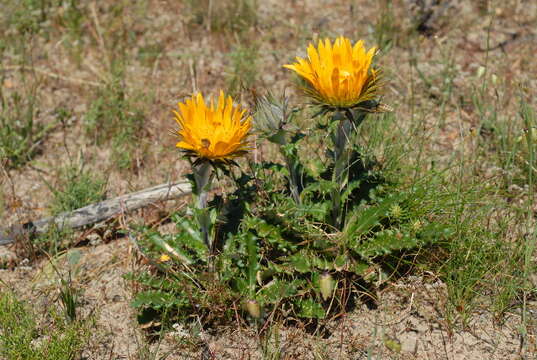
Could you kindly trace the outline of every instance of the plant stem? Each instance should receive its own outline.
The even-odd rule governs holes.
[[[334,145],[333,158],[334,156],[334,169],[332,177],[333,182],[338,185],[332,190],[331,199],[332,204],[331,219],[331,225],[340,230],[345,226],[345,213],[341,199],[341,195],[345,190],[349,181],[349,172],[352,150],[348,145],[352,138],[353,134],[353,130],[357,128],[365,118],[366,112],[353,113],[350,109],[345,109],[345,118],[341,119],[339,113],[334,114],[334,120],[339,119],[337,128],[334,134],[332,134],[332,138]]]
[[[296,146],[296,139],[294,138],[289,139],[289,135],[283,130],[279,130],[275,135],[269,138],[270,141],[278,145],[280,152],[284,157],[288,174],[289,188],[294,201],[297,205],[301,203],[299,181],[301,170],[301,166],[298,160],[298,154]]]
[[[296,150],[294,150],[292,154],[287,154],[282,151],[285,158],[286,165],[289,173],[289,181],[290,191],[293,198],[296,204],[301,204],[300,195],[298,184],[298,169],[297,162],[296,158],[297,158]]]
[[[347,146],[352,128],[352,123],[347,114],[347,119],[339,120],[337,128],[335,132],[332,136],[334,144],[334,150],[333,154],[334,158],[334,169],[332,179],[337,186],[333,188],[331,196],[332,207],[331,216],[331,225],[338,229],[341,229],[344,223],[344,216],[341,201],[341,194],[347,185],[349,173],[350,151]]]
[[[202,237],[209,251],[212,256],[213,249],[212,244],[213,242],[209,235],[212,227],[210,215],[207,207],[208,197],[208,193],[213,175],[212,168],[209,162],[202,162],[201,164],[193,166],[193,171],[195,182],[195,188],[193,192],[197,199],[197,212],[196,216],[201,229]]]

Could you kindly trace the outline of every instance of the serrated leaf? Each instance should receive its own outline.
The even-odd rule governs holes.
[[[256,233],[261,240],[270,244],[285,252],[294,251],[297,246],[291,242],[283,238],[281,232],[279,228],[268,223],[264,220],[258,218],[248,217],[243,221],[243,225],[246,229],[250,229]]]
[[[293,267],[293,269],[301,273],[306,273],[311,271],[311,263],[309,257],[307,256],[303,253],[299,253],[288,257],[285,259],[288,264]]]
[[[168,292],[158,291],[151,290],[153,291],[146,291],[138,293],[135,298],[131,304],[131,306],[135,308],[150,307],[159,310],[159,309],[188,304],[188,301],[184,299],[176,294]]]
[[[370,264],[360,261],[356,261],[353,265],[351,269],[354,273],[358,275],[362,275],[370,268]]]
[[[436,223],[433,222],[426,225],[421,229],[417,235],[420,239],[421,243],[425,244],[426,243],[431,243],[435,242],[439,240],[443,240],[453,235],[455,232],[454,228],[448,226],[444,224]]]
[[[262,298],[265,303],[277,303],[281,300],[295,295],[299,286],[300,286],[301,282],[297,281],[287,281],[276,279],[265,286],[259,291],[258,296],[261,300]]]
[[[258,255],[257,238],[253,234],[249,233],[247,234],[248,268],[248,286],[251,297],[255,290],[256,278],[256,274],[259,268],[258,259]]]
[[[300,317],[322,319],[326,317],[326,313],[322,305],[318,303],[311,299],[303,299],[295,302],[298,308],[298,314]]]
[[[323,270],[329,270],[333,269],[333,264],[328,260],[317,256],[313,256],[310,260],[313,267]]]
[[[353,191],[359,188],[360,187],[362,182],[360,180],[356,180],[348,183],[344,191],[341,196],[341,202],[343,203],[347,202]]]
[[[246,295],[248,295],[249,291],[249,283],[248,279],[244,278],[235,278],[232,283],[234,284],[236,289],[238,293]]]
[[[311,184],[304,188],[302,192],[304,196],[307,195],[313,195],[317,193],[322,194],[328,194],[335,189],[338,189],[339,185],[334,182],[330,180],[318,179],[317,181]]]
[[[269,140],[269,141],[279,145],[284,145],[286,142],[286,131],[282,129],[279,129],[276,133],[266,138]]]
[[[371,258],[402,250],[415,248],[419,241],[413,236],[407,233],[402,233],[396,230],[389,229],[377,233],[374,238],[361,244],[359,249],[355,249],[363,258]]]
[[[360,240],[360,238],[370,232],[372,228],[380,224],[380,221],[385,217],[391,206],[399,201],[399,197],[394,196],[394,197],[388,199],[384,199],[380,202],[367,208],[361,208],[356,210],[351,214],[343,231],[343,236],[351,241],[351,246],[356,246],[356,242]]]

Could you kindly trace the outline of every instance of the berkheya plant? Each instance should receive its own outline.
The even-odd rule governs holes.
[[[145,291],[139,292],[133,305],[144,310],[171,312],[180,317],[202,316],[206,321],[227,320],[241,310],[252,319],[260,320],[269,315],[286,314],[292,318],[322,318],[345,309],[356,290],[385,279],[383,269],[389,267],[388,257],[450,236],[450,228],[437,219],[442,206],[430,179],[422,186],[417,182],[406,188],[383,178],[382,171],[372,169],[373,162],[358,143],[358,129],[369,114],[392,110],[378,101],[381,86],[379,70],[372,65],[376,49],[365,50],[362,40],[353,45],[347,38],[340,37],[333,43],[327,39],[308,47],[308,59],[297,58],[297,63],[284,66],[295,71],[302,79],[300,88],[318,110],[312,119],[318,133],[329,133],[331,141],[324,159],[312,159],[302,141],[306,137],[316,138],[299,127],[294,119],[302,114],[300,108],[291,109],[286,95],[279,98],[269,94],[258,99],[253,117],[255,132],[278,148],[284,163],[251,161],[241,168],[234,160],[251,150],[251,117],[221,93],[217,103],[207,106],[200,94],[180,104],[176,116],[179,126],[177,147],[182,149],[192,166],[193,198],[191,211],[172,216],[178,228],[176,233],[164,235],[154,230],[145,230],[143,251],[160,274],[140,273],[131,277],[145,285]],[[224,179],[235,186],[225,195],[209,195],[214,178]],[[322,162],[321,168],[313,170],[312,162]]]

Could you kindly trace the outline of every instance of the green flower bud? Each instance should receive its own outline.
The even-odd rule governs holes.
[[[261,308],[259,304],[256,300],[247,300],[246,303],[246,308],[250,316],[251,316],[256,319],[257,319],[261,317]]]
[[[335,283],[332,277],[329,273],[325,272],[320,276],[319,281],[320,289],[323,300],[328,300],[332,295],[335,285]]]
[[[284,127],[287,124],[289,116],[288,107],[288,98],[284,95],[281,100],[276,99],[270,93],[267,95],[262,97],[257,101],[255,114],[254,115],[254,128],[261,133],[270,141],[282,145],[286,143]]]
[[[390,211],[390,216],[391,216],[396,219],[401,217],[403,215],[403,211],[399,204],[395,204],[391,206]]]
[[[418,231],[422,229],[423,225],[421,221],[420,220],[416,220],[412,225],[412,229],[415,231]]]

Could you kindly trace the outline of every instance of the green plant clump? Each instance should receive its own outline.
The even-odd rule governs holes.
[[[322,319],[334,316],[359,301],[360,294],[369,293],[395,273],[422,248],[447,241],[454,236],[456,229],[450,216],[455,195],[446,190],[445,180],[441,173],[432,173],[427,178],[407,180],[411,177],[386,169],[359,143],[357,130],[367,115],[365,104],[345,112],[324,108],[316,119],[318,126],[311,133],[305,134],[296,126],[299,109],[288,110],[288,101],[265,97],[260,100],[254,117],[258,133],[280,149],[284,163],[263,161],[249,164],[247,171],[216,164],[213,171],[229,177],[235,190],[228,195],[216,195],[206,205],[193,207],[191,213],[177,213],[172,218],[178,230],[173,234],[165,234],[149,229],[141,231],[139,247],[152,263],[152,270],[129,275],[130,279],[143,285],[143,290],[136,295],[133,306],[140,309],[140,321],[144,322],[166,313],[168,317],[183,319],[203,318],[207,322],[228,321],[239,313],[247,318],[258,320],[283,316],[294,319]],[[302,157],[299,149],[306,138],[314,139],[316,134],[331,133],[332,143],[321,158]],[[196,200],[206,198],[210,167],[193,163],[192,181]]]
[[[135,147],[140,145],[135,142],[143,131],[143,126],[145,122],[145,117],[142,110],[136,106],[135,99],[125,92],[124,87],[124,65],[119,61],[114,61],[111,72],[111,80],[104,86],[98,90],[96,99],[92,102],[88,111],[84,118],[84,123],[87,136],[89,137],[99,146],[109,142],[112,146],[112,158],[118,167],[122,169],[133,168]]]
[[[7,161],[6,165],[10,168],[15,168],[23,165],[35,156],[38,152],[40,148],[39,146],[43,138],[50,128],[44,126],[36,121],[36,115],[38,108],[38,103],[34,94],[20,94],[16,92],[10,95],[4,94],[0,93],[0,159]]]
[[[100,177],[78,166],[70,166],[60,170],[59,183],[56,187],[51,187],[53,194],[53,199],[50,207],[51,211],[54,215],[64,212],[71,211],[102,200],[104,199],[106,187],[106,181]]]
[[[50,323],[45,326],[41,326],[36,319],[36,314],[32,312],[24,302],[17,300],[11,292],[3,290],[0,299],[0,358],[14,360],[73,360],[80,354],[89,334],[83,322],[66,320],[51,311],[48,315]]]

